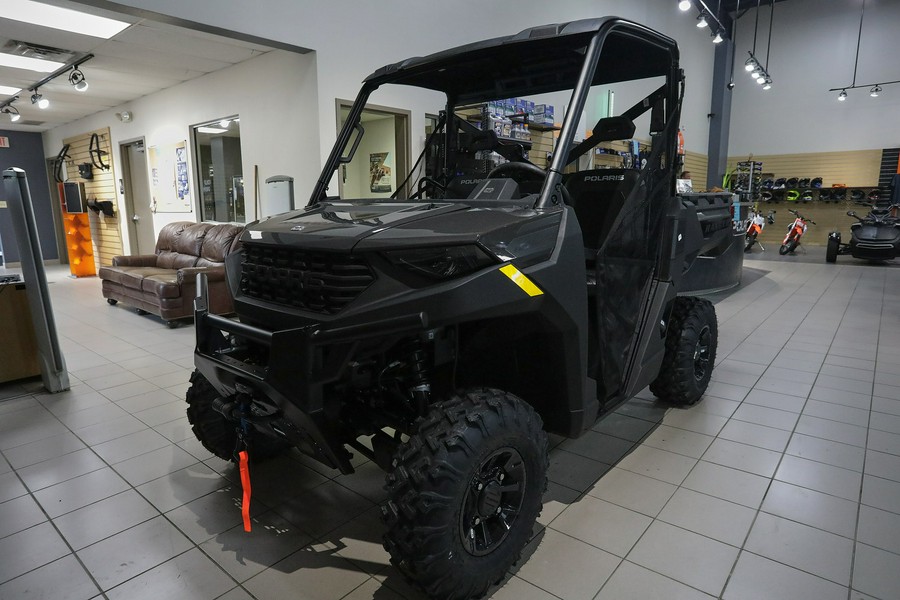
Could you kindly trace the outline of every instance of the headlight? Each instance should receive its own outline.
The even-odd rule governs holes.
[[[415,273],[434,279],[449,279],[465,276],[497,262],[476,245],[465,245],[465,246],[435,247],[390,251],[384,253],[385,257],[394,264],[405,268]]]

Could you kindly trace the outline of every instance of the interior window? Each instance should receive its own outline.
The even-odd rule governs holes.
[[[246,219],[240,137],[240,120],[238,116],[228,116],[192,127],[197,169],[197,187],[199,191],[199,208],[201,221],[232,222],[245,223]]]

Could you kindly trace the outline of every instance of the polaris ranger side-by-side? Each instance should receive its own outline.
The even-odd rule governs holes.
[[[260,458],[293,447],[344,473],[352,473],[351,450],[367,456],[387,472],[384,544],[394,564],[435,599],[481,597],[517,560],[533,529],[547,481],[549,432],[574,438],[647,385],[661,399],[685,406],[701,399],[715,362],[718,322],[709,301],[677,294],[679,280],[697,255],[731,240],[728,208],[700,198],[689,201],[675,196],[676,140],[684,82],[675,41],[636,23],[609,17],[541,27],[389,65],[367,77],[306,207],[248,225],[241,250],[226,258],[227,276],[239,321],[209,314],[201,280],[196,304],[196,371],[187,395],[188,417],[199,440],[216,455],[231,460],[240,449]],[[329,182],[352,160],[368,125],[360,116],[376,90],[393,86],[417,99],[439,98],[437,123],[409,174],[398,174],[391,197],[354,199],[328,196]],[[515,97],[569,105],[560,128],[546,127],[550,153],[529,152],[528,143],[473,124],[485,103]],[[614,87],[634,105],[617,115],[600,117],[583,141],[579,121],[601,91]],[[633,155],[633,168],[598,168],[600,143],[644,139],[648,151]],[[712,213],[726,215],[711,226]]]

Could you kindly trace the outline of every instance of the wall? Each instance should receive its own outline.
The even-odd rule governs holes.
[[[292,175],[300,184],[298,203],[305,203],[304,193],[312,187],[303,184],[315,179],[320,171],[316,86],[315,54],[300,55],[281,51],[273,51],[231,67],[173,87],[44,133],[44,147],[54,150],[61,147],[63,138],[108,126],[115,160],[119,162],[119,143],[144,137],[146,147],[190,140],[190,125],[238,114],[241,119],[241,143],[249,221],[254,219],[253,166],[259,165],[260,191],[264,193],[265,179],[273,175]],[[157,233],[165,223],[182,220],[199,220],[196,212],[182,213],[158,213],[154,215],[154,228]],[[122,123],[114,115],[124,110],[133,112],[132,122]],[[122,229],[124,247],[129,248],[127,227]],[[197,182],[191,180],[192,198],[197,198]],[[189,159],[194,176],[193,149],[189,147]],[[118,195],[118,206],[125,206],[124,199]]]
[[[343,185],[343,198],[388,198],[392,192],[382,193],[372,193],[370,186],[370,153],[389,152],[388,165],[392,167],[391,180],[393,189],[397,184],[396,175],[396,165],[397,159],[396,150],[394,116],[387,116],[382,118],[368,120],[364,122],[365,134],[355,155],[353,160],[347,167],[347,178]]]
[[[713,45],[708,34],[697,30],[694,19],[680,12],[674,0],[606,0],[602,3],[588,3],[581,0],[560,0],[530,4],[523,10],[512,9],[508,3],[473,0],[457,0],[449,14],[443,5],[419,0],[398,0],[388,3],[336,1],[327,3],[310,0],[265,0],[259,10],[248,11],[243,0],[118,0],[117,4],[155,12],[278,41],[315,49],[317,65],[320,148],[320,161],[324,161],[335,138],[335,98],[354,98],[363,78],[379,67],[414,55],[423,55],[450,47],[491,37],[511,34],[535,25],[608,15],[616,15],[638,21],[679,40],[688,83],[682,120],[686,133],[686,148],[706,154],[708,131],[707,117],[712,76]],[[388,98],[379,98],[379,104],[412,110],[413,157],[417,155],[424,138],[424,111],[433,107],[419,103],[415,96],[398,94]]]
[[[0,130],[0,136],[9,137],[10,148],[0,148],[0,172],[14,166],[26,170],[33,205],[42,255],[44,260],[54,260],[58,259],[54,221],[51,205],[49,186],[46,168],[44,147],[39,133]],[[2,246],[5,263],[18,263],[20,258],[16,237],[7,208],[0,208],[0,242]],[[0,186],[0,200],[4,200],[2,190]]]
[[[848,86],[852,83],[861,3],[857,0],[793,0],[776,4],[769,71],[775,81],[772,89],[764,92],[742,69],[752,44],[755,9],[739,20],[737,57],[729,155],[806,153],[886,148],[900,146],[900,85],[887,86],[879,98],[870,98],[867,89],[850,90],[846,102],[837,102],[838,92],[828,92],[830,88]],[[900,37],[895,34],[900,19],[900,3],[896,0],[867,0],[857,77],[858,84],[900,79],[896,58],[900,53]],[[770,13],[768,7],[761,9],[757,52],[764,60]]]

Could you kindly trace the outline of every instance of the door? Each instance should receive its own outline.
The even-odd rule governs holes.
[[[385,107],[367,105],[362,114],[361,120],[365,133],[352,161],[346,165],[342,165],[339,171],[339,184],[340,196],[345,199],[370,198],[388,198],[392,196],[403,181],[407,173],[408,159],[410,153],[409,130],[409,112]],[[350,103],[338,100],[338,133],[342,128],[350,109]],[[396,196],[404,199],[407,194],[402,192]]]
[[[126,213],[128,220],[130,250],[132,254],[151,254],[155,253],[156,239],[153,222],[153,213],[151,209],[151,198],[149,184],[148,171],[143,140],[120,144],[120,151],[123,167],[122,171]]]

